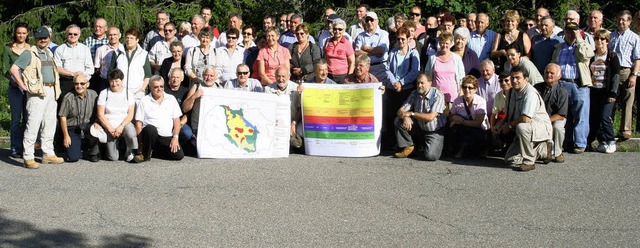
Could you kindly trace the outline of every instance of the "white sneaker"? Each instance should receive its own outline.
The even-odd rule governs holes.
[[[132,154],[132,150],[131,148],[127,148],[125,152],[125,161],[128,162],[132,161],[134,157],[133,152]]]
[[[610,143],[612,144],[608,144],[605,151],[608,155],[609,154],[614,153],[616,151],[617,147],[615,143]]]
[[[605,142],[600,142],[597,148],[597,151],[603,153],[605,153],[608,146]]]

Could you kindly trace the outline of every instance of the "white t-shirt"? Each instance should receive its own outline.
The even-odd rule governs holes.
[[[97,105],[105,107],[105,116],[109,122],[114,128],[120,125],[127,115],[129,107],[135,105],[135,100],[133,94],[130,93],[128,99],[125,88],[120,93],[114,92],[109,89],[106,89],[101,92],[100,93],[97,101]]]
[[[172,119],[178,118],[183,114],[178,103],[174,96],[164,93],[164,98],[160,104],[153,98],[151,93],[142,98],[138,105],[137,104],[135,119],[142,122],[144,128],[148,125],[152,125],[156,127],[159,136],[166,137],[172,137],[174,124]]]

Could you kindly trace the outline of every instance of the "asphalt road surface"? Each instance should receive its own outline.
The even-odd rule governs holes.
[[[223,160],[186,158],[178,163],[155,159],[142,165],[122,162],[82,162],[43,166],[38,171],[20,168],[22,160],[9,159],[7,149],[0,152],[0,247],[321,247],[640,247],[640,153],[566,155],[566,163],[540,165],[532,172],[515,172],[505,167],[501,159],[466,159],[429,162],[412,159],[396,159],[386,156],[367,158],[339,158],[293,155],[286,159]]]

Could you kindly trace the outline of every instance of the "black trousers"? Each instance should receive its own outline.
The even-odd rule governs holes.
[[[146,159],[151,157],[153,151],[153,156],[157,158],[169,160],[179,160],[183,159],[184,155],[183,149],[180,149],[174,153],[171,152],[170,145],[172,137],[159,136],[158,132],[156,127],[152,125],[146,125],[142,130],[140,135],[141,139],[141,143],[139,147],[141,149],[142,153]]]

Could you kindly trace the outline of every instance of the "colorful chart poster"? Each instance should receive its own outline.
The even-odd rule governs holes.
[[[197,150],[199,158],[263,158],[288,157],[289,153],[290,124],[290,100],[288,96],[279,96],[272,94],[219,89],[202,88],[204,93],[200,101],[199,129],[197,136]]]
[[[380,151],[380,133],[382,122],[382,94],[379,83],[339,85],[335,84],[311,84],[305,83],[302,98],[303,128],[306,155],[347,157],[362,157],[377,156]]]

